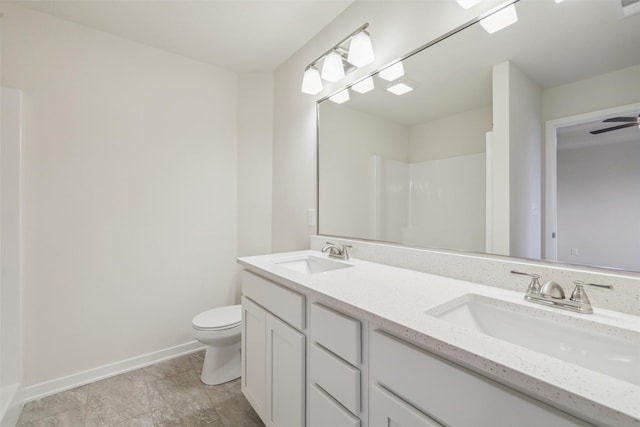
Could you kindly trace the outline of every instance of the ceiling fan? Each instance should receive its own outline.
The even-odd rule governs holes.
[[[622,117],[624,116],[610,118],[603,121],[604,123],[621,122],[625,124],[623,124],[614,126],[597,130],[590,131],[591,134],[598,134],[634,126],[640,126],[640,115],[637,117]]]

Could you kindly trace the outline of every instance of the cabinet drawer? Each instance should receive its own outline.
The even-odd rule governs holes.
[[[417,410],[405,402],[378,386],[372,385],[370,388],[369,403],[370,410],[369,417],[369,427],[387,427],[391,426],[398,427],[441,427],[443,426]]]
[[[311,305],[311,323],[313,326],[313,338],[320,344],[350,363],[356,366],[360,364],[361,358],[361,325],[359,321],[315,303]]]
[[[316,385],[310,385],[307,425],[309,427],[360,427],[360,420],[348,412]]]
[[[243,294],[259,304],[278,317],[301,331],[305,328],[305,298],[304,296],[243,269],[242,276],[242,288]]]
[[[310,375],[312,380],[320,386],[330,395],[354,414],[360,413],[360,370],[346,363],[322,348],[316,344],[311,347],[310,360]]]
[[[456,426],[515,426],[524,427],[555,426],[585,426],[590,425],[578,419],[466,369],[454,364],[376,329],[371,336],[370,353],[370,380],[380,384],[426,414],[444,424]],[[464,410],[460,410],[460,402],[464,402]]]

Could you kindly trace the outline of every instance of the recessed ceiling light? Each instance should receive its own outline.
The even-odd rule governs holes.
[[[355,84],[351,87],[351,89],[359,93],[365,93],[370,91],[374,89],[374,82],[372,77],[369,77]]]
[[[388,91],[397,95],[402,95],[412,91],[414,88],[404,83],[401,82],[387,88],[387,92]]]
[[[400,61],[386,68],[379,72],[378,76],[383,79],[390,81],[396,80],[398,78],[404,76],[404,70],[403,66],[402,61]]]
[[[330,100],[338,104],[341,104],[350,100],[348,89],[346,89],[330,97],[329,100]]]
[[[482,19],[480,23],[485,30],[490,34],[494,33],[511,25],[518,21],[515,5],[512,4]]]

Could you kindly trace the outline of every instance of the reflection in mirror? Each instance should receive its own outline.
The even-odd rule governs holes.
[[[590,181],[568,173],[572,170],[603,169],[579,156],[567,156],[561,149],[557,154],[558,189],[542,194],[542,184],[553,165],[543,165],[544,129],[547,121],[640,102],[640,44],[640,14],[624,16],[617,1],[565,2],[522,0],[516,3],[519,22],[491,35],[475,24],[403,60],[404,74],[390,79],[373,75],[373,91],[349,89],[350,100],[340,105],[325,99],[318,104],[319,114],[319,234],[574,263],[640,271],[640,230],[640,180],[630,172],[616,181],[592,172]],[[617,198],[574,200],[566,195],[594,195],[596,183],[603,187],[616,185]],[[635,205],[585,210],[587,205],[618,204],[622,199],[635,200]],[[625,224],[608,214],[619,207],[636,220]],[[640,145],[640,128],[628,125],[621,131],[629,132],[637,150]],[[593,224],[605,221],[620,224],[598,234]],[[636,242],[624,247],[625,255],[609,250],[624,239]],[[592,135],[602,151],[612,151],[612,145],[601,145],[607,136]],[[411,90],[401,95],[387,91],[400,83]],[[638,170],[639,155],[625,155],[625,159]],[[575,189],[564,185],[571,179]],[[630,111],[620,117],[636,114]]]
[[[556,239],[549,240],[552,245],[549,249],[550,258],[560,261],[592,265],[602,265],[640,272],[640,103],[632,105],[584,114],[579,117],[557,120],[551,128],[553,134],[548,138],[553,144],[547,143],[548,163],[556,163],[555,174],[547,174],[549,185],[556,189],[556,203],[550,203],[550,209],[557,222],[553,228],[558,231]]]

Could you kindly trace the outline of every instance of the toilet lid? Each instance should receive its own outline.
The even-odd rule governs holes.
[[[194,327],[198,329],[226,329],[238,325],[241,321],[242,314],[241,305],[235,305],[231,306],[224,306],[205,311],[195,316],[192,321]]]

